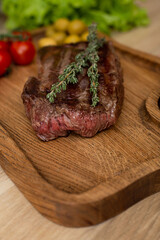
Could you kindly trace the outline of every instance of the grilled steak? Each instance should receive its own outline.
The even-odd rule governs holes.
[[[123,80],[121,66],[112,46],[112,42],[109,42],[104,44],[102,48],[100,48],[98,52],[100,59],[98,63],[99,77],[98,95],[100,100],[96,107],[92,107],[92,97],[89,89],[90,87],[89,79],[87,75],[87,67],[78,77],[78,84],[69,84],[66,91],[58,93],[54,103],[50,103],[46,98],[46,94],[50,91],[51,85],[57,81],[59,76],[67,65],[75,60],[76,55],[87,47],[87,43],[69,44],[62,46],[45,47],[39,51],[38,62],[38,78],[33,77],[29,77],[28,81],[25,84],[22,97],[27,116],[30,120],[33,128],[40,139],[44,141],[48,141],[56,138],[60,136],[67,136],[72,131],[85,137],[92,137],[99,131],[108,128],[116,122],[120,114],[123,101],[124,90],[123,89]]]

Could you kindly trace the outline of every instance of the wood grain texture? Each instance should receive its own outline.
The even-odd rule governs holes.
[[[72,239],[81,240],[85,239],[94,240],[101,240],[105,239],[114,240],[130,240],[134,239],[139,240],[151,240],[149,239],[160,240],[160,193],[151,196],[135,205],[116,217],[111,219],[100,225],[88,228],[72,229],[65,228],[52,223],[45,218],[42,217],[23,196],[16,187],[5,174],[0,167],[0,240],[7,240],[14,239],[19,240],[23,239],[27,240],[30,239],[37,240],[41,239],[48,240],[52,239],[59,240],[68,240]],[[142,4],[148,8],[151,20],[150,26],[146,28],[139,28],[127,33],[118,34],[114,34],[114,36],[117,40],[130,46],[153,54],[160,55],[160,42],[159,27],[160,17],[159,13],[160,9],[160,4],[159,0],[148,0]]]
[[[61,225],[76,227],[94,225],[114,216],[123,211],[140,200],[160,190],[160,136],[158,126],[152,122],[150,117],[147,113],[145,106],[145,102],[152,89],[156,89],[160,87],[159,77],[160,71],[160,59],[131,49],[115,42],[113,42],[121,61],[124,72],[125,98],[122,113],[117,124],[109,129],[98,134],[94,137],[89,139],[73,134],[66,138],[63,137],[47,143],[42,142],[36,137],[24,112],[24,108],[20,97],[24,83],[29,75],[36,75],[36,64],[26,67],[15,67],[14,71],[0,82],[0,106],[2,110],[0,134],[1,142],[0,146],[1,158],[0,162],[2,167],[26,197],[39,212],[51,220]]]

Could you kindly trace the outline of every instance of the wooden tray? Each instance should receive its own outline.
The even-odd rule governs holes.
[[[4,170],[25,196],[38,211],[49,219],[59,224],[75,227],[87,226],[99,223],[116,215],[142,199],[160,190],[160,112],[158,106],[158,98],[160,95],[160,59],[129,48],[114,42],[114,45],[119,56],[124,70],[124,75],[125,97],[122,113],[116,125],[108,130],[104,131],[89,139],[73,134],[65,138],[61,138],[45,143],[37,139],[25,114],[21,98],[21,93],[25,82],[28,76],[37,74],[37,68],[36,63],[26,67],[14,66],[11,74],[0,79],[0,164]]]

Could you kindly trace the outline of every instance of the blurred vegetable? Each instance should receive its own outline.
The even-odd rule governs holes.
[[[86,26],[81,20],[75,19],[77,20],[73,20],[73,21],[69,23],[68,30],[69,33],[72,34],[78,34],[78,35],[83,33],[85,31],[86,27]]]
[[[41,38],[38,43],[39,48],[41,48],[47,46],[52,46],[57,45],[54,39],[50,38]]]
[[[45,33],[47,37],[51,37],[55,32],[54,27],[52,24],[51,26],[47,26],[46,29]]]
[[[69,20],[65,18],[61,18],[57,20],[54,25],[55,29],[55,30],[60,31],[67,31],[69,23]]]
[[[70,35],[65,39],[64,43],[68,44],[71,43],[75,43],[80,42],[81,39],[80,38],[78,35]]]
[[[7,25],[8,29],[14,29],[18,28],[31,29],[41,26],[45,25],[49,25],[55,21],[60,18],[78,19],[82,19],[87,25],[93,22],[97,22],[99,30],[105,33],[109,33],[109,31],[113,29],[121,31],[125,31],[130,29],[136,26],[147,25],[149,21],[145,10],[142,9],[136,5],[136,0],[82,0],[62,0],[58,1],[54,0],[16,0],[2,0],[2,6],[4,13],[8,16]]]
[[[87,41],[87,39],[89,32],[88,31],[84,32],[81,36],[81,41]]]
[[[8,51],[9,49],[9,43],[6,41],[0,41],[0,50],[4,50]]]
[[[0,34],[0,76],[4,75],[7,71],[8,68],[13,60],[14,63],[21,65],[26,65],[32,62],[33,59],[35,55],[35,48],[31,40],[31,34],[25,31],[16,31],[12,33],[10,33]]]
[[[10,52],[8,52],[5,50],[0,50],[0,76],[4,75],[6,72],[11,63],[11,57],[9,53]]]
[[[39,44],[38,44],[40,48],[45,46],[52,45],[60,45],[66,43],[76,43],[82,41],[87,41],[87,37],[88,33],[87,31],[86,33],[87,27],[82,20],[77,19],[72,21],[70,21],[66,18],[61,18],[57,20],[56,20],[54,24],[52,25],[47,26],[46,29],[45,35],[46,37],[39,40]]]
[[[56,42],[58,44],[63,44],[64,41],[66,37],[66,34],[63,32],[57,32],[53,33],[52,37]]]
[[[11,45],[10,50],[13,60],[16,64],[22,65],[26,65],[31,63],[35,55],[35,48],[32,42],[30,41],[15,41],[17,42],[12,42]]]

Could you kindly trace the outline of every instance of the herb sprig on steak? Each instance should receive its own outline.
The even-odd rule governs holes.
[[[91,107],[93,94],[90,91],[90,79],[88,76],[88,67],[84,67],[80,74],[76,75],[78,80],[76,84],[68,83],[65,91],[57,93],[53,103],[49,102],[46,96],[50,91],[53,84],[57,84],[59,81],[58,76],[64,72],[65,67],[74,62],[76,55],[84,51],[88,47],[88,43],[83,42],[75,44],[68,44],[61,46],[55,46],[42,48],[39,52],[38,57],[38,77],[29,77],[28,81],[26,82],[23,90],[22,97],[26,113],[37,136],[44,141],[48,141],[56,138],[60,136],[66,136],[72,131],[84,137],[93,137],[98,132],[108,128],[112,125],[115,124],[120,114],[122,106],[124,93],[122,71],[118,57],[116,55],[111,42],[106,42],[98,50],[99,61],[97,62],[98,74],[99,73],[97,91],[99,101],[95,107]]]
[[[77,54],[75,58],[75,62],[70,63],[64,70],[63,73],[58,76],[58,82],[52,85],[51,90],[51,92],[47,94],[47,100],[48,98],[51,103],[53,103],[55,98],[56,98],[57,93],[60,93],[63,89],[63,91],[66,90],[67,86],[68,83],[76,84],[78,81],[77,74],[82,73],[84,67],[88,67],[88,69],[87,74],[90,80],[90,91],[92,94],[92,106],[95,107],[99,101],[99,98],[97,93],[98,85],[98,80],[99,76],[98,71],[98,66],[97,64],[99,60],[98,51],[99,48],[103,46],[105,39],[99,39],[96,32],[97,30],[97,26],[95,23],[89,26],[88,44],[87,48],[83,51]]]

